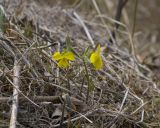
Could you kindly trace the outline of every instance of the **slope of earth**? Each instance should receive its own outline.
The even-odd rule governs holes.
[[[133,43],[131,38],[130,27],[124,24],[132,23],[128,17],[130,13],[133,14],[133,12],[124,10],[123,19],[124,23],[120,23],[120,29],[118,30],[116,40],[110,35],[114,28],[115,22],[113,18],[116,11],[115,7],[118,3],[111,1],[99,1],[91,0],[87,1],[83,0],[79,1],[69,0],[58,0],[54,1],[48,0],[11,0],[0,0],[1,8],[1,14],[5,14],[5,18],[0,17],[0,28],[2,32],[0,34],[0,121],[0,127],[7,128],[9,125],[15,96],[12,91],[15,90],[15,83],[14,79],[18,79],[19,89],[17,89],[19,97],[16,126],[19,128],[25,128],[29,127],[34,128],[53,128],[57,127],[80,128],[153,128],[157,128],[160,126],[159,122],[160,116],[159,117],[160,100],[159,95],[160,93],[158,80],[154,76],[158,77],[157,73],[152,71],[157,71],[159,67],[159,43],[159,29],[157,24],[159,20],[150,17],[158,15],[159,9],[152,9],[152,5],[157,8],[159,4],[149,1],[147,5],[145,0],[140,2],[138,8],[138,15],[136,30],[134,39],[135,54],[131,54],[133,49],[127,48]],[[57,67],[57,62],[52,59],[52,54],[58,51],[62,52],[68,49],[75,54],[76,58],[68,69],[62,69]],[[95,70],[93,66],[89,63],[90,54],[95,51],[98,44],[101,44],[101,54],[103,61],[103,68],[100,70]],[[18,77],[15,76],[16,65],[21,66]],[[132,0],[130,2],[127,6],[132,6]],[[141,26],[142,22],[146,27]],[[108,41],[111,38],[113,42]]]

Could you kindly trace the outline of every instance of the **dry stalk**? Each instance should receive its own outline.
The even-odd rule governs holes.
[[[79,15],[74,11],[73,14],[77,19],[80,23],[84,30],[87,36],[93,47],[95,47],[95,44],[90,34],[88,29],[83,21]]]
[[[127,87],[126,92],[124,96],[123,100],[120,107],[119,111],[120,113],[122,109],[126,100],[129,90],[129,87],[128,89]]]
[[[72,119],[71,118],[71,122],[74,122],[80,119],[85,117],[86,120],[86,117],[95,113],[100,110],[98,109],[93,109],[95,110],[88,111],[86,114],[82,115],[82,114],[79,116]],[[55,128],[60,126],[60,124],[56,124],[58,125],[52,125],[54,126],[50,128]],[[63,124],[67,124],[68,123],[68,119],[67,121],[64,121]],[[87,120],[88,121],[91,123],[93,121],[88,120],[88,117]]]
[[[62,102],[60,96],[33,96],[35,97],[30,97],[31,100],[35,102],[41,102],[42,105],[43,103],[44,102],[52,102],[53,104],[57,104]],[[74,105],[80,106],[84,106],[85,105],[84,102],[74,97],[70,97],[71,103],[72,101]],[[12,99],[9,97],[0,97],[0,102],[2,103],[7,102]],[[19,103],[29,102],[28,101],[27,99],[23,97],[19,97],[18,99]]]
[[[109,34],[111,39],[114,44],[116,43],[112,33],[111,32],[108,27],[106,23],[105,22],[103,17],[100,17],[100,19],[104,26],[105,24],[106,28],[106,29],[108,33]],[[102,15],[100,10],[95,0],[92,0],[92,2],[99,16],[101,16]]]
[[[18,89],[15,84],[6,76],[6,79],[10,82],[8,83],[12,84],[14,88],[16,88],[17,91],[29,101],[33,104],[38,107],[41,107],[35,103],[29,98],[24,94],[23,93],[20,89],[19,91],[19,87]]]
[[[17,116],[18,108],[18,104],[19,100],[18,102],[19,98],[18,100],[19,94],[19,93],[17,89],[19,89],[19,82],[20,70],[20,66],[17,62],[17,60],[15,60],[14,67],[14,73],[13,82],[16,88],[13,88],[13,97],[12,104],[11,115],[10,124],[9,128],[16,128]]]

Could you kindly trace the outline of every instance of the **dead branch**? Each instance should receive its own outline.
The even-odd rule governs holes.
[[[19,87],[19,81],[20,67],[17,62],[17,60],[15,60],[14,71],[14,73],[13,82],[16,87],[16,88],[13,88],[13,95],[12,106],[11,115],[10,124],[9,128],[16,128],[17,115],[18,109],[18,98],[19,94],[17,88],[20,88]]]
[[[60,96],[35,96],[33,97],[29,97],[29,99],[35,102],[52,102],[54,104],[61,103],[61,99]],[[78,98],[71,97],[71,101],[72,101],[74,105],[80,105],[84,104],[83,101],[76,99]],[[7,102],[13,99],[10,97],[0,97],[0,102],[3,103]],[[27,99],[24,97],[19,97],[19,102],[21,103],[25,102],[29,102],[28,99]]]

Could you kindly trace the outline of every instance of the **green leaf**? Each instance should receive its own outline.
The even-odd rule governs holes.
[[[72,44],[72,42],[69,36],[67,36],[66,39],[65,43],[66,41],[66,51],[70,51],[73,52],[78,58],[82,57],[73,49]]]
[[[84,50],[83,56],[88,56],[89,50],[90,52],[90,48],[89,45],[85,51]]]
[[[24,36],[28,37],[32,37],[33,31],[32,25],[30,24],[26,24],[24,30],[24,34],[23,32]]]
[[[66,39],[65,43],[66,41],[66,47],[67,51],[70,51],[72,49],[71,44],[71,40],[69,36],[67,36]]]
[[[3,8],[2,7],[1,5],[0,8],[0,32],[4,33],[5,31],[5,20],[6,20]]]

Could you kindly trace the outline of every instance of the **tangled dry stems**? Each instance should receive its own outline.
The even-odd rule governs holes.
[[[1,126],[8,126],[10,117],[11,103],[13,97],[12,90],[15,87],[11,83],[14,76],[13,71],[15,58],[18,59],[18,63],[21,67],[19,79],[20,83],[18,91],[20,96],[19,103],[17,126],[20,127],[58,127],[62,125],[70,125],[70,127],[78,126],[101,127],[151,127],[158,126],[158,115],[156,115],[157,111],[159,91],[156,84],[152,80],[150,76],[152,72],[146,67],[137,62],[135,55],[131,54],[123,47],[117,45],[119,41],[123,40],[118,36],[114,43],[109,43],[106,36],[102,39],[98,33],[108,32],[109,36],[111,32],[104,19],[102,17],[103,23],[98,23],[93,21],[93,23],[83,19],[75,10],[65,10],[57,9],[54,15],[56,27],[55,25],[53,30],[46,25],[35,26],[35,23],[32,24],[28,19],[21,24],[21,20],[13,16],[13,20],[9,21],[11,25],[10,32],[11,35],[1,34],[0,41],[1,62],[0,71],[1,72],[0,87],[1,104],[0,105],[0,121]],[[83,62],[77,59],[67,71],[56,67],[56,63],[52,59],[52,55],[54,51],[59,51],[65,47],[65,40],[68,35],[71,38],[73,47],[75,51],[82,54],[87,46],[94,47],[98,41],[103,47],[102,52],[104,65],[102,70],[96,72],[91,65],[87,63],[87,68],[94,90],[89,93],[89,97],[86,104],[87,90],[87,82],[85,70]],[[33,30],[32,36],[23,36],[24,26],[28,23],[31,25]],[[125,32],[125,36],[127,36],[127,42],[131,42],[129,32],[126,27]],[[96,7],[99,15],[101,15],[97,5]],[[119,35],[124,33],[118,32]]]

